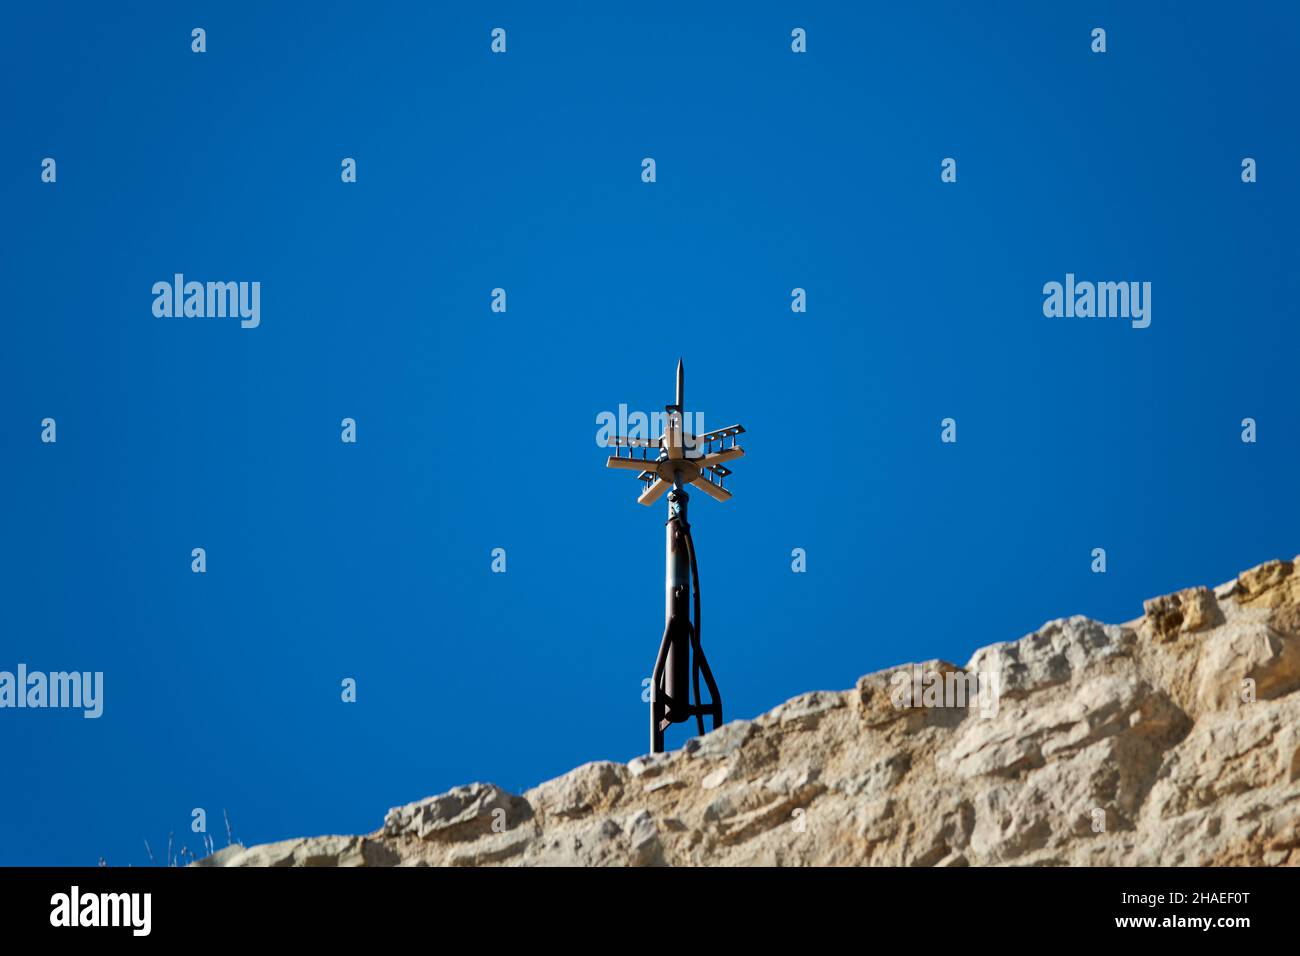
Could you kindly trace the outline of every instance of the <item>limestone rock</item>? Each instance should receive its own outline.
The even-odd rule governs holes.
[[[624,765],[606,761],[589,763],[524,793],[524,799],[534,810],[548,818],[564,819],[588,815],[595,811],[616,804],[623,788],[632,775]]]
[[[474,784],[390,810],[381,829],[366,836],[326,836],[226,848],[194,866],[427,866],[891,865],[900,866],[1065,865],[1300,865],[1300,578],[1295,561],[1270,561],[1217,588],[1193,587],[1146,601],[1142,618],[1117,626],[1076,616],[1049,622],[1023,638],[978,649],[964,667],[936,659],[865,675],[848,691],[809,691],[752,720],[736,720],[667,754],[589,763],[516,796],[487,783]]]
[[[297,866],[306,867],[367,866],[391,866],[400,862],[400,857],[384,844],[364,837],[348,836],[324,836],[289,840],[247,848],[241,845],[233,844],[204,859],[194,862],[194,866],[251,867],[276,867]]]
[[[476,783],[455,788],[449,792],[390,810],[385,818],[383,834],[390,837],[414,835],[423,840],[456,841],[476,838],[492,831],[494,823],[499,831],[512,825],[528,812],[529,804],[491,784]]]
[[[1196,587],[1149,600],[1144,603],[1145,615],[1151,635],[1157,640],[1164,641],[1176,639],[1179,635],[1202,630],[1222,620],[1215,597],[1206,587]]]

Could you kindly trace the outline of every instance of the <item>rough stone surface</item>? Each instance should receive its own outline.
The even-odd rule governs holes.
[[[1147,601],[1141,619],[1111,626],[1080,617],[1052,621],[1022,639],[979,649],[965,666],[934,660],[866,675],[850,690],[805,693],[752,720],[734,721],[667,754],[641,756],[628,764],[592,762],[517,796],[480,782],[390,810],[381,829],[366,836],[326,836],[223,849],[195,866],[508,865],[609,866],[704,865],[1300,865],[1300,581],[1296,561],[1270,561],[1216,588],[1194,587]]]

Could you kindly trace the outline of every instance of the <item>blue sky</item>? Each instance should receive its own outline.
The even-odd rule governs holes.
[[[603,467],[595,416],[620,404],[652,412],[671,400],[676,358],[686,357],[688,403],[713,428],[741,421],[749,431],[726,506],[693,495],[691,515],[704,589],[705,643],[730,718],[751,717],[806,689],[850,687],[858,675],[912,660],[953,659],[1076,612],[1115,622],[1139,616],[1142,599],[1300,552],[1300,520],[1290,505],[1300,425],[1296,400],[1296,12],[1289,5],[1025,4],[659,4],[604,11],[556,4],[437,5],[53,4],[7,9],[0,32],[6,111],[0,166],[5,344],[1,352],[0,669],[104,671],[104,714],[0,709],[0,864],[146,864],[144,844],[188,843],[192,807],[206,808],[218,847],[222,807],[245,842],[377,829],[387,808],[478,779],[518,791],[591,759],[627,760],[648,749],[643,686],[662,631],[663,511],[635,505],[636,481]],[[1070,272],[1082,279],[1152,282],[1152,324],[1043,317],[1042,286]],[[261,324],[153,317],[151,286],[179,272],[196,280],[261,282]],[[489,52],[491,28],[507,29],[507,54]],[[808,30],[808,54],[790,52],[792,28]],[[940,183],[942,158],[958,160],[958,182]],[[340,182],[341,158],[357,159],[358,182]],[[939,442],[942,418],[957,420],[957,444]],[[207,29],[207,53],[191,53],[191,28]],[[356,445],[339,441],[344,416],[358,422]],[[1258,159],[1259,182],[1241,183],[1245,156]],[[808,312],[790,312],[792,288],[807,289]],[[57,419],[57,444],[39,441],[44,417]],[[57,183],[40,182],[42,158],[57,159]],[[1242,418],[1258,420],[1258,442],[1240,441]],[[190,572],[192,548],[206,548],[208,572]],[[1094,547],[1107,549],[1108,572],[1090,573]],[[494,287],[507,289],[508,312],[489,311]],[[1089,51],[1095,26],[1107,29],[1107,53]],[[490,572],[495,547],[507,549],[507,574]],[[642,158],[657,160],[657,183],[641,182]],[[793,548],[807,550],[807,573],[791,573]],[[339,700],[345,677],[357,680],[357,703]]]

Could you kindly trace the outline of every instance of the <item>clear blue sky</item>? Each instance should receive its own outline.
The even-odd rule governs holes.
[[[377,828],[387,808],[478,779],[518,791],[591,759],[630,760],[648,747],[642,688],[662,633],[663,510],[637,507],[632,476],[606,470],[595,437],[598,412],[670,403],[676,359],[685,355],[688,403],[711,428],[742,421],[750,434],[725,507],[695,494],[691,512],[704,586],[705,642],[730,718],[751,717],[806,689],[850,687],[860,674],[912,660],[953,659],[1071,613],[1128,621],[1146,598],[1300,551],[1293,487],[1297,466],[1297,26],[1294,6],[1167,3],[653,4],[595,13],[595,5],[289,5],[250,3],[20,4],[0,21],[2,242],[0,669],[104,671],[104,713],[0,710],[0,864],[144,864],[172,830],[193,849],[190,809],[227,810],[245,842]],[[193,279],[261,281],[261,326],[152,316],[152,284],[180,272]],[[1043,317],[1041,287],[1065,277],[1152,282],[1152,325]],[[507,29],[508,53],[491,55],[489,31]],[[808,54],[790,52],[791,28],[808,30]],[[1108,53],[1089,52],[1094,26],[1108,29]],[[1244,156],[1258,159],[1259,183],[1240,182]],[[358,160],[358,183],[339,181],[343,156]],[[339,441],[341,418],[357,419],[357,444]],[[940,444],[942,418],[957,419],[957,444]],[[942,158],[958,159],[958,182],[940,183]],[[508,313],[488,310],[493,287],[507,289]],[[807,314],[789,310],[792,288],[808,289]],[[508,573],[490,573],[492,548],[507,549]],[[1239,441],[1245,416],[1258,419],[1259,442]],[[42,418],[57,419],[57,444],[40,443]],[[207,574],[190,573],[192,548],[207,549]],[[1094,547],[1107,549],[1108,573],[1089,572]],[[189,50],[194,26],[207,29],[207,54]],[[355,705],[339,700],[343,677],[359,682]],[[56,184],[39,181],[45,156],[58,160]],[[807,574],[790,572],[794,547],[807,549]],[[657,183],[640,182],[645,156],[657,159]]]

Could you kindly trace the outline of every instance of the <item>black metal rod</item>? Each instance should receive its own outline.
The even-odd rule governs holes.
[[[696,702],[702,724],[702,713],[707,710],[713,715],[713,729],[720,727],[723,721],[721,696],[702,648],[700,614],[701,596],[699,584],[698,564],[692,538],[688,526],[685,533],[686,545],[690,562],[694,595],[694,606],[695,620],[692,634],[694,657],[698,670],[702,671],[710,693],[711,704],[706,708],[700,695],[698,684],[698,671],[695,688]]]

